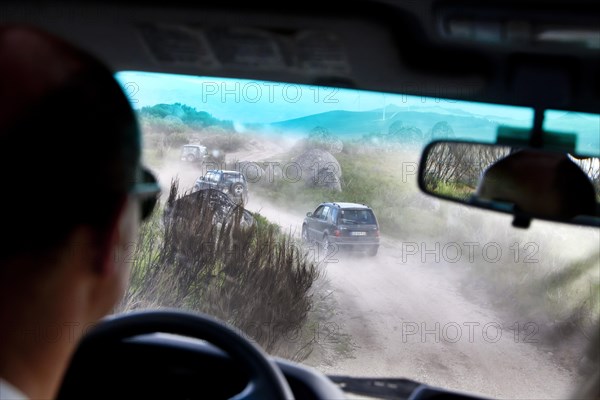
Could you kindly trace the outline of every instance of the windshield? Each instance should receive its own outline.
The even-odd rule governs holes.
[[[144,160],[156,172],[163,187],[162,208],[143,229],[134,254],[131,286],[121,310],[143,307],[176,307],[206,312],[226,321],[273,355],[308,364],[329,375],[408,378],[431,385],[493,397],[510,398],[565,398],[593,366],[583,357],[600,310],[598,230],[537,221],[527,230],[512,227],[510,216],[457,205],[426,196],[417,187],[418,163],[422,148],[432,140],[446,138],[495,142],[498,126],[532,128],[533,111],[528,108],[283,83],[131,72],[121,72],[116,76],[126,90],[134,82],[137,90],[130,95],[144,133]],[[208,170],[234,170],[246,175],[248,196],[243,217],[220,204],[199,202],[183,219],[163,218]],[[576,134],[578,148],[587,153],[599,152],[600,122],[599,115],[567,115],[550,112],[550,128]],[[315,217],[318,204],[337,202],[368,204],[372,210],[338,210],[339,224],[379,224],[347,236]],[[208,153],[220,155],[200,164],[184,163],[177,154],[182,144],[205,143]]]

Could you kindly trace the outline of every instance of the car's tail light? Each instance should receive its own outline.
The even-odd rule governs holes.
[[[378,229],[376,229],[374,235],[377,237],[381,236],[380,235],[380,233]]]
[[[335,236],[337,237],[341,236],[341,231],[339,230],[335,230],[334,233]]]

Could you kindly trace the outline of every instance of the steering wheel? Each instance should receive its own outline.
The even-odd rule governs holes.
[[[136,336],[155,333],[165,333],[181,335],[206,341],[218,347],[248,370],[250,378],[244,390],[229,400],[295,399],[291,390],[280,369],[266,355],[260,348],[221,321],[202,313],[194,313],[177,310],[158,310],[156,311],[139,311],[122,314],[105,318],[88,333],[84,339],[86,346],[93,345],[104,345],[124,340]]]

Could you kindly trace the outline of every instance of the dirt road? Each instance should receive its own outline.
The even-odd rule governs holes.
[[[576,378],[553,361],[552,355],[529,343],[536,340],[536,321],[503,320],[483,299],[476,303],[467,300],[459,291],[459,274],[455,272],[464,270],[462,263],[447,264],[431,262],[431,256],[423,263],[419,257],[402,257],[403,243],[383,237],[383,244],[377,257],[335,255],[322,264],[324,279],[321,286],[327,291],[332,313],[327,316],[329,327],[335,327],[334,332],[320,345],[332,347],[330,351],[307,361],[326,374],[380,377],[403,377],[445,388],[475,393],[496,398],[525,399],[565,399]],[[260,213],[294,235],[299,236],[304,215],[316,206],[312,203],[303,210],[282,209],[251,192],[247,209]],[[269,159],[285,150],[282,145],[266,148],[256,145],[232,155],[230,159],[259,161]],[[173,177],[179,176],[181,190],[189,189],[198,175],[198,171],[174,168],[162,168],[160,176],[163,186],[167,186]],[[344,341],[335,341],[342,336]]]
[[[565,399],[576,378],[553,362],[551,355],[535,347],[536,326],[534,321],[505,321],[484,304],[474,304],[463,297],[458,288],[458,278],[450,271],[462,269],[460,263],[449,265],[434,262],[423,263],[420,258],[402,259],[402,243],[384,238],[382,247],[377,257],[350,255],[329,257],[329,262],[323,266],[335,310],[331,319],[340,335],[346,335],[349,339],[337,356],[314,361],[314,366],[326,374],[344,374],[356,376],[405,377],[436,386],[499,398],[522,399]],[[268,200],[253,196],[248,206],[295,234],[300,234],[303,212],[283,209],[270,204]]]

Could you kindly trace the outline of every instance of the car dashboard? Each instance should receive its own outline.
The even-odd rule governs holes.
[[[248,374],[223,351],[205,341],[168,334],[156,334],[142,335],[121,341],[118,345],[104,346],[80,346],[73,358],[57,399],[100,399],[113,398],[117,390],[120,398],[169,399],[194,399],[198,398],[229,399],[242,392],[247,383]],[[310,367],[276,357],[271,357],[286,379],[296,400],[321,400],[353,398],[358,395],[374,399],[405,399],[418,400],[442,398],[465,399],[478,399],[467,394],[455,393],[423,385],[409,379],[389,378],[358,378],[346,376],[327,376]]]

